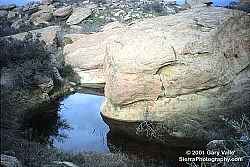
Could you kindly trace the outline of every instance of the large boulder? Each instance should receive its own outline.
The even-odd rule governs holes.
[[[62,7],[54,11],[53,15],[57,17],[63,17],[63,18],[68,16],[72,13],[73,9],[72,6],[65,6],[67,7]]]
[[[53,15],[52,13],[47,11],[48,10],[40,10],[40,11],[33,13],[30,18],[31,22],[35,25],[44,24],[49,24],[49,21],[52,19]]]
[[[74,68],[74,70],[79,77],[80,81],[80,87],[89,88],[99,89],[103,89],[105,85],[105,81],[103,73],[103,69],[84,70],[78,68]]]
[[[120,24],[120,27],[115,27],[112,29],[103,27],[106,31],[98,33],[92,34],[68,34],[64,36],[65,45],[64,49],[65,63],[71,66],[75,72],[79,77],[81,86],[85,87],[98,88],[104,88],[105,81],[104,80],[103,69],[103,65],[107,42],[113,40],[117,37],[119,33],[123,32],[126,28]]]
[[[170,16],[166,16],[149,19],[135,24],[125,31],[120,33],[115,39],[108,42],[106,48],[104,65],[105,83],[106,81],[105,90],[106,101],[102,108],[102,115],[113,131],[124,132],[133,137],[137,136],[138,123],[148,122],[155,122],[164,124],[164,128],[167,132],[159,139],[156,135],[152,135],[160,142],[175,142],[179,139],[193,139],[206,141],[212,139],[230,137],[228,134],[229,130],[225,125],[221,118],[232,118],[237,119],[243,113],[248,114],[250,106],[250,65],[250,45],[249,30],[250,17],[247,13],[223,8],[207,7],[200,8],[195,8]]]
[[[81,23],[81,22],[92,14],[92,12],[91,8],[88,7],[84,8],[78,7],[80,8],[75,8],[73,11],[72,15],[67,19],[66,24],[69,25],[75,25]]]

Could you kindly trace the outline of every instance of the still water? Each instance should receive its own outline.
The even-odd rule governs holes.
[[[23,130],[27,132],[31,140],[46,144],[49,146],[54,147],[62,151],[72,153],[86,152],[103,153],[122,153],[127,155],[131,159],[137,159],[147,161],[154,161],[155,164],[164,162],[170,166],[176,166],[178,162],[178,157],[185,154],[186,149],[182,148],[164,147],[160,145],[149,143],[143,143],[119,134],[115,134],[110,131],[109,128],[102,119],[100,112],[100,107],[104,99],[103,96],[75,93],[49,105],[43,106],[36,110],[26,114],[23,124]]]
[[[106,136],[109,131],[108,127],[103,121],[100,114],[100,107],[105,97],[100,96],[76,93],[76,94],[70,96],[61,101],[59,105],[59,114],[61,119],[66,120],[70,127],[68,130],[63,128],[59,129],[59,133],[67,135],[63,141],[58,140],[54,140],[53,145],[57,148],[69,152],[80,152],[84,151],[93,152],[109,152],[107,145],[107,140]]]

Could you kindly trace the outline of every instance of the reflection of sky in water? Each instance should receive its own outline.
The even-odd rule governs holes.
[[[28,3],[29,2],[40,1],[38,0],[0,0],[0,5],[5,4],[14,4],[12,3],[19,5],[24,5]]]
[[[74,152],[86,151],[101,152],[110,152],[107,146],[107,142],[106,135],[109,130],[108,126],[104,123],[100,115],[100,106],[104,99],[104,97],[92,95],[82,94],[77,93],[70,96],[61,102],[61,107],[60,116],[67,121],[67,123],[71,126],[72,130],[60,130],[61,132],[66,134],[69,138],[64,139],[62,143],[58,141],[54,141],[54,146],[65,151]]]
[[[230,3],[235,2],[239,2],[239,0],[213,0],[214,5],[217,6],[228,6]],[[185,0],[176,0],[176,3],[179,4],[184,4]]]

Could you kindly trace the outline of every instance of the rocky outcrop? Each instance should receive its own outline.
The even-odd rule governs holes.
[[[80,79],[80,85],[84,87],[97,88],[104,88],[104,85],[103,64],[107,42],[116,38],[117,34],[126,29],[124,25],[120,24],[115,27],[109,24],[103,28],[105,31],[99,33],[91,34],[71,34],[65,35],[64,39],[71,42],[64,47],[65,63],[71,66],[79,77]]]
[[[43,6],[39,6],[41,10],[38,11],[32,14],[30,18],[31,21],[34,25],[45,24],[49,25],[49,23],[53,17],[53,11],[55,10],[53,6],[49,6],[45,5]]]
[[[145,121],[166,123],[168,134],[162,138],[171,143],[171,139],[182,138],[205,140],[216,138],[227,137],[226,132],[228,129],[223,127],[222,117],[232,117],[248,111],[250,104],[250,94],[249,90],[250,82],[250,74],[249,63],[250,65],[249,26],[250,18],[247,13],[221,8],[206,7],[202,8],[196,8],[171,16],[153,18],[133,25],[125,31],[120,33],[115,40],[109,42],[106,47],[104,68],[106,85],[105,90],[106,101],[101,112],[103,116],[114,130],[123,131],[132,136],[136,136],[136,131],[126,130],[126,126],[130,126],[130,122],[145,122]],[[115,120],[124,123],[120,128],[109,123]]]
[[[91,8],[87,7],[85,8],[75,8],[73,11],[72,15],[67,19],[66,24],[71,25],[75,25],[81,23],[81,22],[92,14]]]
[[[56,17],[65,17],[69,16],[72,12],[73,10],[72,6],[65,6],[67,7],[62,7],[54,11],[53,15]]]

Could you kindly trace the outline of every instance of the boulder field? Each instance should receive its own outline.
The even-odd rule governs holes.
[[[250,107],[250,22],[250,15],[242,11],[213,7],[199,7],[183,11],[174,15],[157,17],[138,22],[128,26],[117,23],[111,23],[104,27],[102,32],[92,34],[68,35],[72,42],[64,47],[65,63],[71,65],[80,78],[82,86],[102,88],[105,84],[105,94],[106,100],[103,105],[101,114],[112,130],[122,132],[133,137],[140,136],[140,132],[157,142],[183,144],[189,139],[206,141],[214,139],[229,138],[233,132],[226,125],[225,120],[236,119],[243,114],[248,114]],[[160,130],[164,129],[166,133],[161,133],[152,125],[156,122],[162,124]],[[178,139],[182,142],[177,143]]]

